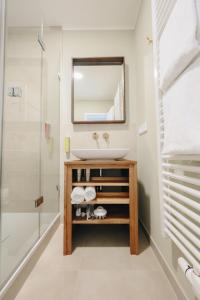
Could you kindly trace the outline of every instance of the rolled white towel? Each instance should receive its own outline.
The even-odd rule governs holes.
[[[85,190],[84,195],[85,201],[90,201],[95,199],[96,197],[96,192],[95,187],[86,187]]]
[[[79,204],[84,201],[84,188],[82,187],[75,187],[72,192],[71,195],[71,203],[74,204]]]

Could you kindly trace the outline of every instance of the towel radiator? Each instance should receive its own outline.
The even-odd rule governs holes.
[[[160,180],[160,188],[161,210],[163,234],[169,237],[181,251],[185,257],[192,266],[197,274],[200,275],[200,155],[176,155],[172,156],[166,155],[162,155],[162,150],[165,132],[165,123],[163,111],[162,96],[158,88],[159,78],[159,41],[168,19],[177,0],[152,0],[152,11],[154,38],[154,56],[156,64],[156,90],[157,104],[158,132],[159,145],[158,145],[160,156],[159,164]]]

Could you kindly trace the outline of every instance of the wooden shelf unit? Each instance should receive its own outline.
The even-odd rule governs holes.
[[[88,225],[97,224],[129,224],[130,240],[130,250],[131,254],[138,254],[138,210],[137,187],[137,178],[136,161],[122,160],[117,161],[113,160],[109,161],[82,161],[78,160],[65,163],[65,185],[64,208],[64,255],[70,255],[72,252],[72,233],[73,225],[78,224],[90,224]],[[108,208],[108,215],[103,219],[88,219],[90,220],[75,217],[73,206],[71,203],[71,193],[74,186],[80,186],[84,187],[89,186],[101,187],[106,189],[111,187],[115,189],[125,189],[125,191],[98,191],[96,199],[88,202],[84,202],[84,204],[103,205]],[[83,181],[77,182],[74,177],[74,172],[79,169],[90,169],[92,174],[92,170],[107,170],[105,171],[114,170],[126,170],[126,176],[91,176],[90,181],[89,182]]]
[[[108,217],[104,219],[91,219],[87,220],[77,219],[73,220],[72,224],[129,224],[129,219],[128,217],[124,217],[119,215],[120,216],[112,217]]]
[[[129,204],[129,198],[120,198],[110,197],[106,198],[100,197],[94,200],[86,202],[80,203],[83,204],[90,204],[94,205],[111,204]]]
[[[124,182],[113,182],[115,181],[109,182],[102,182],[104,181],[96,182],[86,182],[82,181],[84,182],[74,182],[73,181],[72,186],[80,186],[82,187],[91,186],[91,187],[95,186],[93,187],[98,186],[129,186],[129,183],[127,182],[128,183]]]

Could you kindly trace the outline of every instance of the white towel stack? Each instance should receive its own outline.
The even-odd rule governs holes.
[[[160,39],[159,51],[160,71],[160,88],[164,93],[170,87],[177,78],[200,52],[199,29],[199,19],[198,12],[199,0],[178,0],[176,3],[167,23]]]
[[[200,74],[200,41],[199,37],[200,29],[200,7],[199,0],[177,0],[172,13],[167,23],[160,39],[159,51],[160,65],[160,79],[161,77],[160,87],[163,93],[164,131],[164,140],[163,153],[171,155],[180,154],[200,154],[200,118],[200,86],[199,82]]]
[[[163,152],[165,154],[200,154],[200,85],[199,81],[200,75],[200,57],[190,65],[180,77],[172,86],[163,97],[163,101],[165,124],[165,134]]]
[[[79,204],[84,201],[84,188],[82,187],[75,187],[72,192],[71,195],[71,203],[74,204]]]
[[[85,200],[86,201],[91,201],[95,199],[96,197],[96,192],[95,187],[86,187],[85,190],[84,194]]]
[[[72,192],[71,195],[71,203],[74,204],[79,204],[85,201],[91,201],[95,199],[96,197],[96,192],[95,187],[86,187],[85,189],[82,187],[75,187]]]

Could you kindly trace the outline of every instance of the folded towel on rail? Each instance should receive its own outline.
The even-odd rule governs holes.
[[[74,204],[79,204],[84,201],[84,188],[82,187],[76,187],[72,190],[71,197],[71,203]]]
[[[177,1],[169,18],[160,39],[159,48],[159,55],[160,77],[160,88],[164,94],[167,90],[174,81],[187,67],[200,52],[200,28],[199,21],[200,23],[199,12],[199,0],[177,0]]]
[[[85,201],[90,201],[95,199],[96,197],[96,192],[95,187],[86,187],[85,190],[84,195]]]
[[[199,81],[200,77],[200,55],[194,62],[185,70],[163,96],[164,127],[164,137],[163,154],[200,154],[200,85]]]

